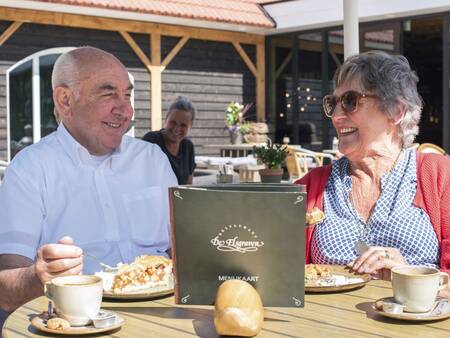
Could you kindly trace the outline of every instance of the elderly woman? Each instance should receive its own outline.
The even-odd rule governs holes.
[[[151,131],[144,135],[143,140],[157,144],[167,156],[174,172],[178,180],[178,184],[192,184],[193,176],[193,172],[195,168],[195,158],[194,147],[191,141],[186,138],[192,126],[195,116],[196,110],[191,101],[187,97],[178,96],[171,105],[167,114],[164,128],[159,131]]]
[[[325,113],[332,121],[339,139],[339,150],[344,156],[330,165],[313,170],[296,183],[306,184],[308,193],[307,211],[316,215],[313,226],[307,227],[307,263],[346,264],[361,273],[379,274],[388,272],[393,267],[406,264],[420,264],[436,266],[448,271],[450,266],[450,160],[442,155],[417,153],[410,148],[418,131],[422,102],[417,90],[418,77],[411,69],[406,58],[375,51],[349,57],[337,71],[334,78],[335,89],[333,95],[324,96],[323,105]]]

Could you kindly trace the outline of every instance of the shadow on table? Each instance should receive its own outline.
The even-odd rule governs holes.
[[[110,307],[106,306],[102,309],[113,311],[126,313],[128,317],[147,322],[151,322],[158,325],[165,326],[166,325],[156,320],[154,321],[149,317],[134,316],[133,314],[145,315],[170,319],[192,319],[193,327],[196,333],[200,337],[218,337],[214,325],[214,310],[212,309],[198,308],[194,306],[184,307],[167,306],[155,307],[127,306],[112,306]],[[285,320],[264,317],[264,321],[288,322]]]
[[[423,325],[423,322],[417,321],[408,321],[385,317],[378,314],[374,311],[372,307],[374,303],[375,302],[363,302],[365,303],[360,303],[356,305],[357,309],[365,312],[366,313],[366,317],[376,321],[386,323],[405,326],[406,325],[413,325],[411,326],[419,325]]]

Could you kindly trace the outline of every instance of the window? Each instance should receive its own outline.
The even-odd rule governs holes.
[[[54,114],[54,107],[52,95],[51,78],[54,63],[60,55],[75,48],[73,47],[66,47],[62,48],[54,48],[41,51],[27,57],[17,63],[7,70],[7,108],[8,130],[8,159],[11,160],[17,152],[29,145],[37,142],[43,137],[57,129],[57,123]],[[132,126],[127,134],[134,137],[134,126]],[[134,92],[133,90],[131,100],[134,109]],[[135,83],[133,77],[129,74],[131,83]]]

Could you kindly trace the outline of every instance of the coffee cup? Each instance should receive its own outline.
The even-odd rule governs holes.
[[[54,278],[45,284],[45,295],[54,303],[58,316],[67,320],[73,326],[83,326],[89,324],[92,318],[98,314],[101,306],[103,290],[102,280],[99,276],[85,275],[73,275]]]
[[[447,287],[449,282],[449,275],[444,272],[440,272],[437,268],[425,266],[398,266],[400,267],[395,267],[391,270],[392,278],[392,285],[394,297],[397,302],[405,306],[404,311],[421,313],[430,311],[435,302],[439,291]]]

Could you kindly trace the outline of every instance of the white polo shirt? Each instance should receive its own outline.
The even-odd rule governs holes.
[[[61,123],[57,131],[44,138],[39,142],[24,149],[17,155],[6,170],[4,179],[0,187],[0,253],[19,254],[34,260],[38,248],[44,244],[55,243],[65,235],[71,236],[77,245],[85,251],[111,265],[121,262],[130,262],[139,254],[164,254],[170,246],[168,187],[177,186],[177,181],[166,156],[157,145],[124,136],[120,146],[99,165],[83,146],[77,143]],[[85,256],[84,261],[84,273],[92,273],[100,270],[99,264]]]

